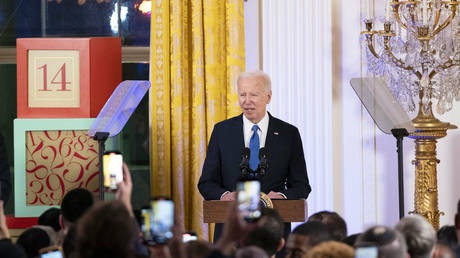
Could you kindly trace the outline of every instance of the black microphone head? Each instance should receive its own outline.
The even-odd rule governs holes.
[[[267,152],[265,148],[261,148],[259,151],[259,158],[260,162],[257,169],[257,175],[258,179],[260,179],[264,177],[268,168]]]
[[[245,159],[249,160],[250,156],[250,149],[246,147],[246,149],[245,147],[242,151],[241,158],[243,159]]]
[[[266,159],[267,153],[266,149],[265,148],[265,147],[261,148],[259,150],[259,160]]]
[[[248,180],[250,177],[250,173],[251,175],[252,171],[249,166],[250,150],[249,148],[244,148],[242,151],[241,157],[240,168],[240,180]]]

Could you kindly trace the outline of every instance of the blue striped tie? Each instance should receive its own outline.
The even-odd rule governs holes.
[[[250,168],[254,171],[256,170],[259,164],[259,149],[260,147],[259,136],[257,132],[259,128],[257,125],[252,126],[253,134],[251,138],[250,139],[249,145],[250,151],[250,158],[249,162]]]

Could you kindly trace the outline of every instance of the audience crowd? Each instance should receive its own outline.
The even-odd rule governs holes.
[[[185,230],[177,217],[171,230],[172,236],[166,244],[147,245],[142,232],[140,222],[136,217],[131,204],[132,181],[127,167],[124,163],[123,171],[124,177],[123,182],[118,185],[114,200],[101,202],[94,199],[92,194],[84,189],[75,189],[68,192],[63,198],[60,209],[50,208],[39,217],[38,224],[24,231],[14,244],[11,240],[3,209],[3,201],[0,201],[0,258],[40,257],[41,253],[53,250],[60,250],[65,258],[133,258],[142,257],[179,258],[232,257],[243,258],[258,257],[317,258],[322,257],[331,258],[366,257],[393,258],[460,258],[459,238],[460,234],[460,199],[457,205],[457,212],[453,226],[444,226],[437,233],[423,217],[416,215],[407,216],[400,220],[394,228],[381,225],[374,226],[359,234],[348,235],[346,223],[342,217],[335,212],[324,211],[316,213],[309,217],[308,221],[296,227],[285,240],[284,230],[285,224],[276,210],[261,207],[261,218],[255,222],[250,223],[243,219],[239,212],[237,203],[232,203],[228,212],[222,235],[216,243],[212,244],[204,240],[195,240],[184,242],[182,236]]]

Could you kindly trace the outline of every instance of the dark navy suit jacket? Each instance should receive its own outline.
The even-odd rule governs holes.
[[[272,116],[269,113],[269,122],[265,145],[267,154],[268,168],[265,175],[261,181],[261,191],[267,194],[271,191],[283,193],[289,199],[306,199],[311,191],[308,179],[303,149],[299,132],[297,128]],[[237,181],[240,175],[240,170],[241,154],[244,147],[243,120],[242,115],[234,117],[216,124],[213,130],[208,146],[207,153],[200,178],[198,184],[199,191],[206,200],[219,200],[222,194],[226,191],[235,191]]]

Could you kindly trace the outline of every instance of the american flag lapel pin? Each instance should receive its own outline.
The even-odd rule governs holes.
[[[274,132],[274,135],[279,135],[279,133],[278,132]]]

